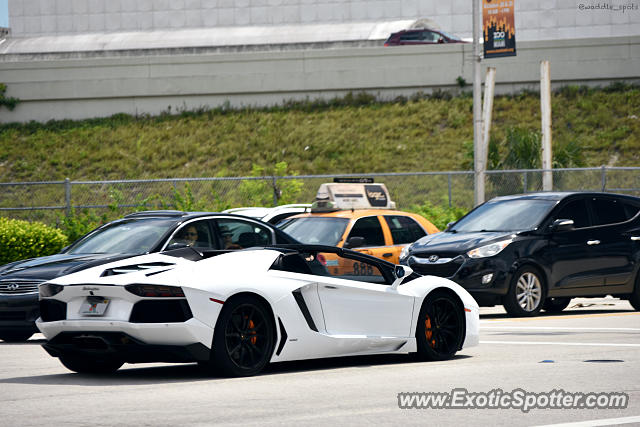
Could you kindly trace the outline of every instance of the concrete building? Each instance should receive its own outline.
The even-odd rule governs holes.
[[[456,76],[472,82],[472,51],[471,44],[382,48],[382,42],[392,32],[410,26],[416,19],[428,18],[436,22],[441,29],[471,38],[471,1],[392,0],[9,0],[10,36],[0,42],[0,82],[7,83],[7,95],[22,100],[14,111],[0,110],[0,122],[97,117],[118,113],[143,114],[220,106],[273,105],[286,100],[340,96],[352,91],[365,91],[385,98],[425,91],[456,88]],[[577,84],[603,85],[613,81],[640,81],[640,13],[635,2],[609,0],[617,9],[591,9],[586,0],[515,0],[518,56],[483,62],[498,68],[496,93],[538,87],[540,59],[551,59],[551,75],[554,85]]]

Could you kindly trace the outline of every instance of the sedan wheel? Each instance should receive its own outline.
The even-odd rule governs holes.
[[[637,276],[633,293],[630,295],[629,300],[634,309],[640,311],[640,271]]]
[[[570,304],[571,298],[547,298],[543,305],[543,310],[550,313],[556,313],[560,312],[566,308]]]
[[[34,334],[31,332],[4,332],[0,334],[0,340],[2,340],[6,342],[25,342]]]
[[[257,374],[265,367],[270,360],[274,349],[275,337],[275,330],[268,309],[256,298],[242,296],[225,303],[215,328],[210,368],[219,373],[229,376],[248,376]]]
[[[506,296],[503,305],[508,313],[515,316],[536,316],[542,308],[545,294],[545,290],[543,286],[540,273],[532,267],[526,266],[518,270],[514,275],[514,279]]]
[[[464,313],[459,301],[449,294],[441,291],[435,291],[426,298],[419,315],[416,334],[418,349],[418,355],[422,358],[428,360],[446,360],[452,358],[460,347],[464,338]]]

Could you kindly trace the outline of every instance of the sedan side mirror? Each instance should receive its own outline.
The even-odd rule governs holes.
[[[556,219],[551,225],[551,231],[555,232],[559,232],[573,230],[574,228],[574,221],[570,219]]]
[[[344,248],[348,248],[347,249],[360,247],[365,245],[365,238],[360,236],[353,236],[348,238],[344,245]]]
[[[175,243],[171,243],[165,250],[167,250],[165,251],[178,249],[190,247],[186,243],[178,242],[173,242]]]
[[[413,271],[410,267],[403,265],[396,265],[394,271],[395,279],[391,287],[394,291],[401,283],[413,273]]]

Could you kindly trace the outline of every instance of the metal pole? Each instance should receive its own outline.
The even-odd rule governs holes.
[[[542,154],[543,184],[543,191],[552,191],[553,187],[552,162],[552,141],[551,118],[551,109],[550,76],[549,61],[541,61],[541,77],[540,90],[542,138]]]
[[[486,73],[484,99],[482,113],[482,144],[481,146],[482,160],[485,170],[488,162],[488,154],[489,138],[491,126],[495,83],[496,69],[495,67],[488,67]]]
[[[604,165],[602,166],[601,179],[601,183],[602,187],[601,191],[603,191],[604,192],[606,188],[606,166]]]
[[[481,104],[481,73],[480,64],[482,57],[480,49],[480,42],[479,37],[481,29],[480,22],[480,4],[481,0],[473,0],[473,24],[474,66],[473,97],[473,112],[474,134],[474,201],[476,205],[484,202],[485,192],[484,183],[485,166],[483,160],[483,154],[481,150],[482,125]]]
[[[274,207],[278,206],[278,199],[279,197],[276,178],[275,176],[272,176],[273,197],[273,205]]]
[[[452,206],[452,186],[451,173],[448,173],[448,198],[449,208],[453,207]]]
[[[524,189],[523,193],[527,193],[528,183],[528,175],[526,171],[524,172],[523,181],[523,185]]]
[[[67,218],[68,217],[70,217],[71,213],[71,187],[70,180],[69,178],[65,178],[65,205],[66,209],[65,209]]]

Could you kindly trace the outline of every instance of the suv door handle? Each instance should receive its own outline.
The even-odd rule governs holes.
[[[629,238],[633,241],[640,241],[640,236],[632,236]]]
[[[590,245],[596,245],[600,244],[600,241],[598,240],[591,240],[587,241],[587,244]]]

